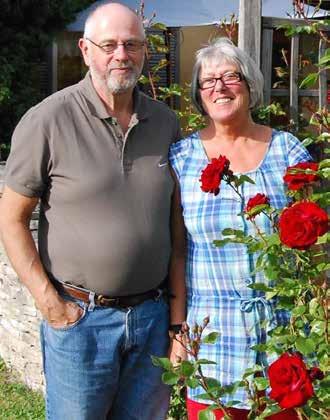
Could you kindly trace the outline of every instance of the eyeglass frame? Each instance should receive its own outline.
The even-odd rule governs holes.
[[[94,45],[100,48],[105,54],[109,55],[114,53],[118,47],[118,46],[122,45],[127,53],[137,53],[146,43],[146,41],[131,40],[125,41],[120,43],[116,42],[116,47],[111,51],[107,52],[105,49],[105,46],[107,45],[102,45],[98,44],[89,38],[85,37],[84,39],[85,39],[89,41]],[[130,51],[127,47],[127,43],[129,43],[130,42],[134,42],[138,44],[139,46],[139,48],[137,50],[133,51],[132,50]]]
[[[206,90],[215,88],[216,85],[218,80],[220,80],[225,86],[229,85],[234,85],[239,83],[244,80],[244,76],[239,72],[227,72],[222,75],[218,77],[213,77],[207,78],[201,81],[198,80],[198,88],[201,90]],[[225,76],[229,74],[235,74],[237,77],[238,75],[238,80],[234,82],[230,83],[227,83],[221,79]],[[206,80],[211,80],[211,79],[215,81],[213,86],[202,88],[200,85],[200,83]]]

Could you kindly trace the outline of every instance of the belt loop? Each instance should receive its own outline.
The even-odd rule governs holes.
[[[163,289],[159,288],[157,289],[156,290],[158,294],[157,294],[154,299],[157,303],[159,301],[163,293]]]
[[[95,306],[95,292],[91,291],[89,293],[89,302],[88,311],[90,312],[94,310]]]

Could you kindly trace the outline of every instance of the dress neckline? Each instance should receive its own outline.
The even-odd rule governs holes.
[[[257,172],[263,165],[267,158],[275,136],[276,131],[275,129],[271,129],[271,133],[270,140],[267,147],[263,157],[256,167],[255,168],[248,171],[242,172],[235,172],[234,175],[246,175]],[[196,138],[198,142],[199,147],[204,155],[205,161],[206,159],[209,164],[211,161],[207,154],[200,135],[200,131],[196,131],[198,132],[195,132]]]

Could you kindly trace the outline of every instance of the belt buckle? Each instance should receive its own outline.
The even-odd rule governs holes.
[[[102,295],[98,295],[96,299],[97,304],[98,304],[102,306],[115,306],[119,304],[119,299],[117,298],[108,298]]]

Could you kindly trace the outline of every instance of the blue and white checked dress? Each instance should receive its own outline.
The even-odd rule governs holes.
[[[287,314],[283,311],[274,312],[272,303],[266,301],[261,292],[246,287],[253,282],[268,282],[262,274],[250,275],[255,266],[256,255],[248,254],[244,244],[228,244],[220,248],[213,246],[213,240],[222,238],[221,231],[226,228],[242,229],[246,234],[255,234],[253,224],[238,214],[245,208],[248,199],[258,193],[262,193],[268,196],[273,207],[282,208],[288,203],[282,178],[287,168],[299,162],[311,160],[311,156],[295,137],[290,133],[273,130],[270,144],[263,160],[255,170],[246,173],[256,184],[244,183],[240,191],[244,198],[243,203],[233,190],[222,181],[218,196],[201,191],[199,179],[202,171],[209,162],[198,132],[173,144],[170,150],[169,159],[180,185],[184,220],[187,232],[186,284],[187,288],[187,322],[192,327],[196,321],[199,325],[207,315],[211,318],[207,332],[216,331],[221,334],[215,345],[202,345],[200,357],[215,361],[217,365],[202,365],[205,376],[216,378],[224,386],[240,379],[245,369],[257,363],[267,366],[267,358],[265,354],[256,353],[250,347],[265,340],[265,334],[259,324],[266,319],[272,327],[287,320]],[[230,400],[237,400],[243,402],[236,407],[247,408],[247,394],[240,388],[234,395],[224,397],[222,401],[225,405]],[[263,214],[256,216],[256,222],[263,231],[271,234],[271,227],[268,219]],[[188,397],[194,400],[204,391],[200,388],[188,390]]]

